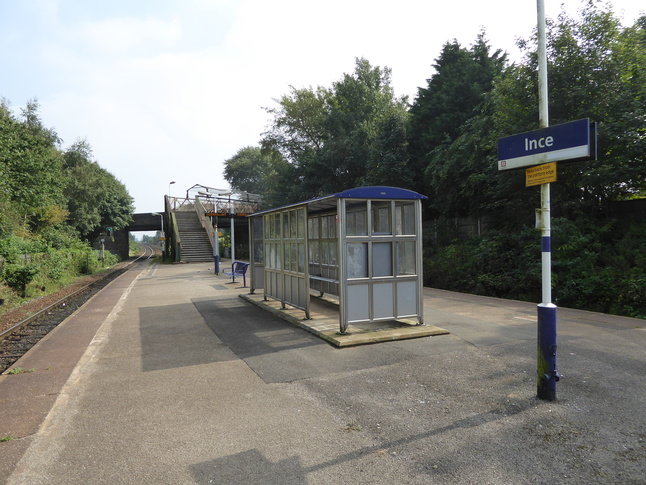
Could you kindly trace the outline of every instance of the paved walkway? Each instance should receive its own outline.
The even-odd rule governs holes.
[[[425,289],[425,322],[447,330],[448,334],[339,349],[238,297],[248,291],[223,276],[215,277],[209,264],[149,265],[122,275],[54,331],[15,365],[34,372],[0,376],[0,436],[13,438],[0,444],[0,482],[11,484],[203,484],[274,483],[278,484],[559,483],[645,483],[646,479],[646,336],[644,321],[559,308],[559,369],[566,377],[558,384],[558,402],[548,403],[535,399],[536,305]]]

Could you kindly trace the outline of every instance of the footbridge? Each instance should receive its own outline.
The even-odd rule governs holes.
[[[186,198],[164,196],[164,209],[157,212],[133,214],[131,223],[126,227],[114,232],[111,238],[105,238],[105,249],[117,254],[123,259],[129,258],[129,233],[143,231],[161,231],[165,237],[165,253],[176,262],[207,261],[212,259],[214,232],[228,231],[231,236],[233,257],[237,246],[241,256],[248,253],[248,227],[247,216],[259,210],[259,200],[251,194],[228,193],[223,195],[220,191],[213,193],[214,189],[205,186],[197,185],[188,190]],[[197,187],[200,191],[193,197],[189,198],[189,191]],[[191,216],[191,221],[187,222],[186,216]]]

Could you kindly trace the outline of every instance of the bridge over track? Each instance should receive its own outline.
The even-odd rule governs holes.
[[[162,216],[164,219],[164,227],[166,227],[166,218],[163,212],[157,213],[139,213],[133,214],[133,222],[126,227],[120,230],[114,232],[112,238],[105,238],[105,249],[117,254],[123,259],[129,258],[129,233],[143,231],[158,231],[162,230]]]

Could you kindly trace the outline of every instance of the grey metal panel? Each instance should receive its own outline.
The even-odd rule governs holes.
[[[250,288],[251,290],[262,289],[264,288],[264,266],[260,265],[254,265],[252,272],[251,284]]]
[[[418,292],[418,285],[417,281],[414,280],[410,281],[403,281],[397,282],[397,317],[400,318],[411,316],[418,316],[418,310],[417,298]]]
[[[390,318],[394,317],[393,283],[387,282],[389,283],[375,283],[372,285],[373,295],[373,308],[372,319]]]
[[[369,296],[369,284],[359,284],[347,285],[347,320],[349,323],[355,321],[367,321],[370,319]]]

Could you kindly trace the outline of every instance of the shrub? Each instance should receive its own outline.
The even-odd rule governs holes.
[[[7,285],[13,289],[22,292],[23,297],[25,297],[26,287],[35,277],[39,271],[37,266],[33,264],[22,265],[10,264],[5,267],[3,273],[3,277]]]

